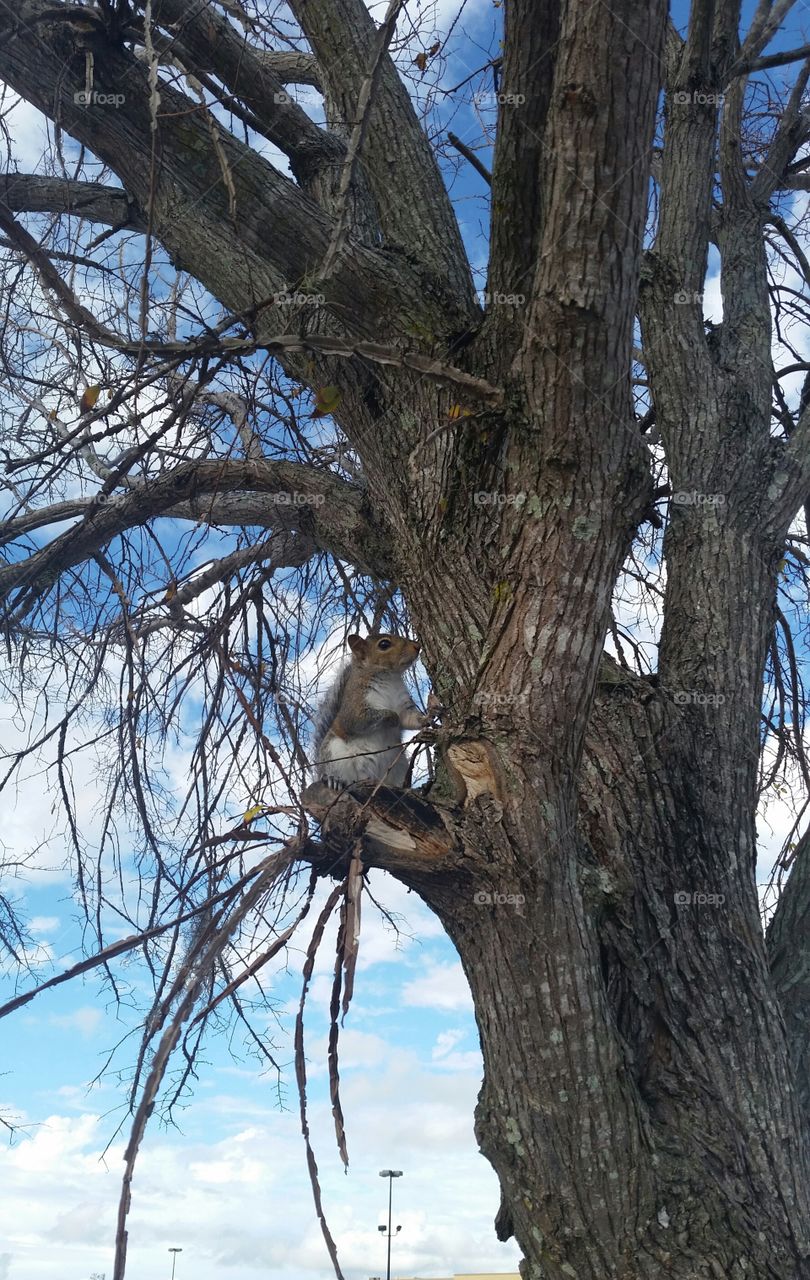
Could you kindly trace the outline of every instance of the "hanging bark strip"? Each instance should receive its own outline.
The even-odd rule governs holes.
[[[117,1218],[113,1280],[125,1280],[128,1237],[126,1225],[131,1202],[131,1187],[139,1148],[171,1056],[179,1040],[183,1025],[190,1015],[204,983],[208,980],[214,963],[236,928],[254,908],[269,885],[291,865],[294,856],[287,851],[274,857],[237,906],[225,918],[218,928],[218,918],[214,918],[200,936],[178,975],[164,1004],[164,1017],[177,993],[184,991],[181,1001],[158,1046],[134,1116],[129,1140],[124,1155],[125,1166]]]
[[[339,1264],[336,1246],[324,1214],[317,1164],[311,1142],[307,1112],[306,1071],[303,1018],[305,1002],[317,952],[327,923],[337,902],[345,892],[346,886],[345,881],[333,888],[318,919],[306,954],[302,977],[303,981],[301,997],[295,1025],[294,1040],[295,1066],[302,1134],[304,1139],[308,1169],[315,1207],[325,1243],[337,1280],[345,1280]]]

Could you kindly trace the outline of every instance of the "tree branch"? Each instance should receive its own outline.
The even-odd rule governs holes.
[[[187,617],[184,608],[206,591],[229,578],[235,573],[253,564],[262,563],[266,577],[283,568],[300,568],[319,550],[313,540],[303,535],[294,535],[286,531],[274,535],[262,543],[241,548],[213,561],[206,567],[194,572],[193,576],[177,589],[170,599],[159,604],[157,608],[165,608],[168,612],[150,616],[141,614],[133,619],[134,633],[139,640],[165,628],[184,629],[204,629],[204,624],[195,618]]]
[[[336,199],[335,224],[327,252],[317,274],[319,278],[328,279],[345,247],[350,228],[349,192],[353,184],[362,149],[367,138],[373,100],[378,89],[383,67],[394,32],[397,18],[404,0],[390,0],[383,22],[378,30],[369,67],[361,85],[356,108],[356,116],[343,166]]]
[[[305,52],[285,51],[258,51],[256,55],[284,84],[309,85],[321,91],[321,82],[317,62],[311,54]]]
[[[276,74],[270,61],[252,48],[211,0],[160,0],[153,7],[153,17],[173,35],[177,32],[184,52],[188,50],[193,60],[192,70],[198,68],[209,70],[237,97],[243,101],[260,122],[265,135],[289,157],[293,173],[309,193],[317,196],[322,174],[331,169],[330,185],[346,151],[340,139],[318,127],[306,112],[284,92],[284,82]]]
[[[254,151],[217,125],[204,109],[161,80],[157,125],[162,163],[155,167],[148,69],[111,42],[94,54],[94,92],[115,99],[115,108],[76,100],[85,87],[85,57],[77,48],[69,20],[56,22],[46,0],[25,0],[17,13],[0,10],[0,77],[89,148],[121,177],[140,208],[151,210],[152,229],[178,264],[194,273],[223,303],[239,311],[256,298],[267,298],[302,281],[324,260],[334,223],[320,207]],[[334,274],[323,284],[324,303],[344,329],[372,338],[414,322],[432,332],[456,332],[469,321],[470,309],[445,288],[418,262],[350,242]],[[408,209],[417,207],[409,191]],[[217,147],[212,146],[212,128],[217,134]]]
[[[50,588],[61,574],[88,558],[118,534],[172,511],[181,503],[199,502],[208,494],[215,496],[242,489],[275,497],[275,528],[301,532],[339,557],[365,566],[384,578],[389,568],[384,539],[365,515],[365,494],[330,474],[288,462],[210,460],[183,464],[129,489],[126,494],[90,503],[81,522],[23,561],[0,567],[0,599],[9,600],[10,592],[19,591],[24,595],[6,606],[7,619],[24,598],[29,599]]]
[[[740,52],[740,60],[744,62],[754,60],[778,32],[788,14],[797,2],[796,0],[760,0]]]
[[[516,0],[505,7],[505,51],[499,87],[504,99],[499,105],[492,178],[492,228],[487,290],[491,295],[529,294],[545,217],[544,200],[550,158],[544,140],[559,49],[561,0],[538,4],[531,0]],[[487,323],[503,338],[505,363],[510,361],[523,330],[523,317],[507,307],[492,307]]]
[[[44,285],[56,294],[71,320],[99,343],[122,353],[140,357],[147,353],[180,360],[214,352],[248,355],[259,348],[278,355],[303,353],[346,358],[357,357],[377,364],[410,369],[439,384],[452,386],[474,398],[496,406],[503,402],[503,391],[487,382],[418,352],[403,351],[368,342],[352,342],[315,333],[304,337],[292,334],[269,337],[260,341],[206,336],[189,342],[132,341],[123,338],[105,327],[81,304],[53,266],[46,252],[0,203],[0,226],[37,269]]]
[[[145,234],[148,220],[126,191],[100,183],[77,181],[34,174],[0,174],[0,200],[13,212],[64,214],[102,223],[121,230],[126,229]]]
[[[492,174],[472,150],[453,132],[449,131],[447,135],[449,141],[454,147],[476,170],[483,179],[490,185],[492,181]]]
[[[363,155],[363,173],[376,203],[379,222],[385,239],[426,264],[437,277],[447,280],[468,321],[475,315],[472,278],[456,218],[431,147],[418,120],[407,91],[388,54],[382,60],[380,78],[370,116],[370,127]],[[290,8],[308,40],[319,68],[323,89],[348,127],[358,120],[360,96],[376,47],[377,29],[364,0],[321,0],[317,5],[304,0],[291,0]]]
[[[799,72],[786,107],[778,123],[776,131],[760,167],[752,181],[752,198],[761,204],[765,204],[783,181],[788,166],[800,148],[810,137],[810,112],[804,107],[804,97],[810,75],[810,60],[809,58]]]
[[[732,75],[746,75],[783,66],[807,58],[810,54],[810,44],[806,44],[800,47],[790,51],[752,59],[732,67]]]

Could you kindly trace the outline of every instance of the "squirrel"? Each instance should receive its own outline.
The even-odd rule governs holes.
[[[364,639],[355,633],[347,637],[352,656],[318,706],[315,719],[313,770],[317,780],[338,790],[358,781],[384,781],[387,785],[402,787],[406,780],[408,764],[402,745],[402,730],[426,727],[439,707],[432,694],[428,702],[429,714],[422,713],[412,700],[402,675],[415,662],[421,646],[410,638],[375,632]]]

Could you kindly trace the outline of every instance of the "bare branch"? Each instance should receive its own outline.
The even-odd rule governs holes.
[[[377,32],[373,54],[367,73],[361,84],[357,102],[355,123],[350,138],[336,199],[335,224],[329,246],[317,274],[318,278],[326,279],[332,274],[338,258],[344,250],[349,232],[350,211],[347,200],[368,131],[372,102],[380,82],[384,59],[394,33],[396,21],[403,4],[403,0],[389,0],[388,8],[382,23]]]
[[[51,586],[62,573],[83,561],[121,532],[171,510],[177,503],[236,490],[249,490],[279,497],[277,527],[303,531],[318,540],[320,534],[333,552],[351,560],[355,552],[365,564],[382,547],[381,539],[373,534],[363,514],[364,494],[334,476],[292,463],[220,460],[185,463],[130,489],[124,496],[114,496],[86,511],[83,521],[25,560],[0,567],[0,597],[8,599],[11,592],[21,589],[29,599]],[[6,618],[19,604],[6,606]]]
[[[426,264],[437,278],[447,280],[468,321],[474,316],[473,283],[456,218],[430,145],[418,121],[407,91],[389,57],[384,57],[378,89],[371,113],[371,126],[364,152],[363,172],[375,200],[380,226],[386,240],[402,247]],[[330,4],[313,4],[303,0],[292,0],[290,7],[310,45],[318,65],[324,90],[348,128],[358,120],[360,96],[376,48],[377,30],[364,0],[330,0]]]
[[[231,936],[267,889],[288,868],[292,856],[289,850],[265,859],[256,881],[224,920],[214,919],[195,941],[174,983],[171,994],[183,994],[172,1021],[164,1033],[152,1059],[150,1070],[136,1111],[128,1144],[124,1155],[125,1167],[119,1203],[113,1280],[125,1280],[128,1235],[126,1225],[131,1199],[131,1185],[138,1151],[171,1055],[177,1045],[183,1025],[190,1015],[219,955]],[[167,1010],[172,998],[167,998],[164,1006]],[[155,1028],[149,1028],[149,1036],[153,1035]]]
[[[742,62],[755,60],[779,30],[791,9],[795,6],[798,0],[770,0],[760,0],[740,52],[740,58]]]
[[[256,55],[283,84],[291,84],[308,85],[320,90],[321,84],[317,62],[312,55],[304,52],[282,51],[259,52]]]
[[[804,97],[810,74],[810,59],[808,59],[799,73],[786,106],[779,121],[771,143],[759,169],[752,181],[751,187],[752,199],[764,204],[783,181],[787,167],[803,144],[810,138],[810,113],[804,105]]]
[[[262,133],[289,156],[293,172],[306,190],[317,196],[322,173],[329,170],[330,184],[345,154],[345,146],[339,138],[319,128],[301,107],[284,92],[284,82],[276,75],[271,61],[249,45],[211,0],[161,0],[153,5],[155,21],[167,26],[170,33],[179,32],[183,55],[190,54],[192,61],[189,70],[212,71],[252,112]]]
[[[810,55],[810,44],[806,44],[795,49],[785,52],[752,59],[739,65],[735,65],[732,69],[732,75],[746,75],[783,66],[798,61],[805,59]]]
[[[148,221],[127,192],[104,184],[31,174],[0,174],[0,199],[12,212],[19,212],[64,214],[102,223],[121,230],[125,229],[145,233]]]
[[[492,174],[471,149],[454,133],[451,130],[447,135],[449,141],[470,164],[471,164],[487,183],[491,185],[492,179]]]
[[[183,343],[126,340],[98,323],[94,316],[76,298],[53,266],[47,254],[21,225],[12,218],[9,211],[0,204],[0,225],[36,268],[45,286],[55,293],[73,322],[86,330],[101,344],[123,353],[138,356],[148,353],[181,359],[215,351],[232,354],[252,352],[260,348],[276,354],[303,353],[345,357],[356,356],[378,364],[410,369],[440,384],[451,385],[492,405],[499,405],[503,399],[502,390],[478,378],[417,352],[402,351],[369,342],[353,342],[320,334],[275,336],[256,341],[244,339],[213,339],[207,335],[199,340]],[[327,255],[329,263],[328,274],[334,273],[340,252],[337,240],[334,240]]]
[[[85,86],[76,71],[69,24],[51,21],[47,0],[25,0],[19,12],[0,11],[0,76],[95,152],[120,177],[140,208],[151,208],[151,229],[176,260],[194,272],[222,302],[239,311],[258,297],[266,299],[302,280],[323,260],[332,236],[333,222],[317,204],[249,147],[206,117],[204,109],[170,85],[161,83],[161,166],[153,168],[149,70],[110,41],[94,58],[96,91],[116,96],[123,83],[128,89],[116,111],[94,112],[75,100]],[[343,327],[370,338],[391,331],[393,321],[408,315],[435,333],[439,315],[449,330],[461,329],[471,316],[471,283],[468,298],[436,283],[448,273],[432,274],[432,288],[426,288],[426,270],[420,263],[350,242],[334,273],[324,284],[325,304]],[[230,194],[223,179],[223,158],[235,190]],[[411,191],[406,205],[410,211],[419,206]],[[211,127],[217,130],[218,148],[211,146]],[[441,182],[430,155],[438,188]],[[55,99],[48,85],[58,86]]]

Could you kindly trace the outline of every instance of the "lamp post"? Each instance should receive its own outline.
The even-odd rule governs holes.
[[[381,1171],[379,1176],[389,1179],[388,1229],[387,1234],[388,1245],[387,1250],[387,1265],[386,1280],[391,1280],[391,1250],[392,1228],[392,1193],[393,1179],[403,1176],[402,1171],[386,1169]],[[398,1234],[402,1227],[397,1225],[396,1232]],[[384,1226],[379,1229],[384,1232]]]
[[[171,1280],[174,1280],[175,1276],[175,1270],[177,1254],[182,1251],[182,1247],[171,1247],[167,1250],[172,1254],[172,1267]]]

